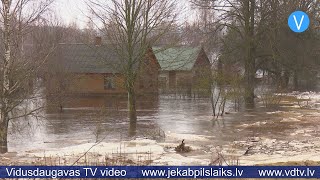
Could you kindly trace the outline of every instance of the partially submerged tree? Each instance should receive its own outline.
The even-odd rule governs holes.
[[[312,82],[315,82],[314,74],[318,71],[318,66],[316,60],[318,58],[316,52],[319,46],[319,35],[316,29],[317,22],[319,18],[319,1],[304,1],[294,0],[290,1],[280,0],[262,0],[258,1],[250,0],[191,0],[196,5],[202,8],[206,8],[216,12],[216,20],[214,25],[215,29],[223,28],[223,32],[226,34],[221,40],[222,44],[220,53],[223,65],[228,65],[232,61],[244,70],[242,82],[244,89],[244,99],[247,107],[251,107],[254,103],[256,79],[256,72],[261,71],[269,77],[273,82],[268,90],[280,92],[288,89],[291,78],[295,90],[302,85],[297,82],[307,82],[307,87],[311,87]],[[287,24],[288,16],[296,10],[302,10],[310,15],[311,23],[308,31],[299,34],[291,32]]]
[[[136,93],[135,86],[137,78],[139,74],[140,67],[145,58],[148,51],[168,30],[173,24],[176,18],[174,13],[175,1],[169,0],[111,0],[107,2],[99,0],[91,0],[88,5],[93,14],[98,21],[97,25],[102,24],[102,31],[106,37],[109,44],[111,44],[118,56],[120,61],[115,67],[125,78],[125,85],[128,95],[128,104],[130,123],[131,125],[135,126],[137,118],[136,111]]]
[[[247,107],[252,107],[254,104],[254,97],[255,75],[255,39],[256,31],[255,33],[256,15],[257,17],[256,10],[257,8],[255,0],[232,0],[228,1],[218,0],[193,0],[194,4],[203,8],[207,8],[218,12],[217,20],[215,22],[216,29],[230,29],[238,33],[238,35],[243,41],[243,58],[242,58],[244,66],[245,73],[244,74],[244,86],[245,91],[244,95],[245,103]]]
[[[257,68],[262,69],[266,69],[272,76],[274,81],[277,86],[277,89],[284,90],[288,89],[290,78],[292,81],[292,88],[295,90],[299,90],[305,84],[307,89],[311,90],[311,84],[316,82],[315,74],[318,68],[317,61],[318,58],[315,53],[319,47],[319,34],[315,31],[316,22],[319,17],[317,13],[320,9],[319,5],[320,1],[303,1],[295,0],[291,1],[275,0],[263,2],[265,7],[270,7],[270,9],[264,8],[270,14],[262,17],[264,19],[264,23],[259,25],[260,29],[264,29],[264,33],[260,34],[258,41],[265,42],[268,43],[261,43],[257,53],[262,54],[270,54],[257,60]],[[304,11],[309,15],[311,22],[308,30],[303,33],[294,33],[288,28],[287,21],[289,15],[298,9]],[[306,83],[301,84],[301,79]]]
[[[29,0],[2,0],[0,4],[0,11],[1,17],[0,21],[1,33],[2,33],[0,49],[1,56],[0,83],[0,102],[1,106],[0,111],[1,116],[0,123],[0,153],[6,153],[8,150],[7,143],[7,139],[9,123],[11,120],[31,115],[40,109],[36,106],[31,108],[26,105],[35,99],[31,87],[32,83],[31,83],[37,73],[37,70],[40,64],[46,59],[48,54],[39,51],[39,49],[33,47],[24,42],[24,37],[31,32],[32,27],[36,25],[36,21],[44,14],[53,0],[41,0],[37,1]]]

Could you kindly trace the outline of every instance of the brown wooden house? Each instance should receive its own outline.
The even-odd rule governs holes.
[[[204,87],[204,81],[208,82],[210,76],[211,70],[211,64],[203,48],[199,46],[198,47],[182,46],[180,47],[176,47],[164,49],[157,47],[153,48],[157,59],[161,67],[161,71],[159,75],[160,87],[163,91],[170,90],[168,91],[177,90],[186,91],[190,92]]]
[[[73,95],[77,94],[82,95],[91,95],[126,94],[126,90],[124,85],[123,67],[124,62],[121,61],[119,57],[109,45],[98,45],[76,44],[59,44],[48,64],[48,75],[46,78],[46,88],[48,93],[53,94],[61,93]],[[158,76],[160,68],[152,49],[149,49],[144,60],[136,67],[139,68],[139,74],[136,83],[136,88],[137,94],[154,93],[158,93]]]

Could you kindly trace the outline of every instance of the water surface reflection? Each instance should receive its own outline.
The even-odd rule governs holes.
[[[127,117],[127,98],[93,97],[67,98],[63,105],[62,112],[57,103],[48,101],[48,106],[44,115],[46,119],[38,121],[31,118],[27,121],[20,122],[22,126],[26,127],[17,134],[12,129],[9,139],[9,151],[30,151],[40,149],[46,150],[71,146],[83,143],[99,141],[116,141],[130,139],[129,133],[129,120]],[[220,144],[225,144],[235,140],[242,140],[247,137],[260,136],[281,137],[285,131],[290,131],[292,127],[287,125],[283,126],[275,125],[271,124],[265,128],[258,127],[246,128],[240,128],[244,124],[250,124],[258,122],[275,121],[283,117],[273,114],[266,114],[264,109],[257,109],[253,111],[229,114],[219,120],[213,118],[209,99],[170,99],[154,97],[149,98],[142,97],[138,99],[137,110],[138,119],[137,128],[137,136],[142,137],[147,137],[155,133],[159,132],[185,134],[192,134],[212,136],[213,143]]]

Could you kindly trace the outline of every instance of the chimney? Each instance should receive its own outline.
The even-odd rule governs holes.
[[[100,36],[96,36],[98,37],[95,37],[95,45],[97,46],[101,46],[102,44],[102,38]]]

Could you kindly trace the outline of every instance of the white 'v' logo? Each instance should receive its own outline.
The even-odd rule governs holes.
[[[302,17],[300,21],[300,24],[298,25],[297,19],[295,15],[293,15],[294,21],[295,19],[295,23],[296,25],[298,30],[300,30],[301,27],[304,19],[304,14]]]

